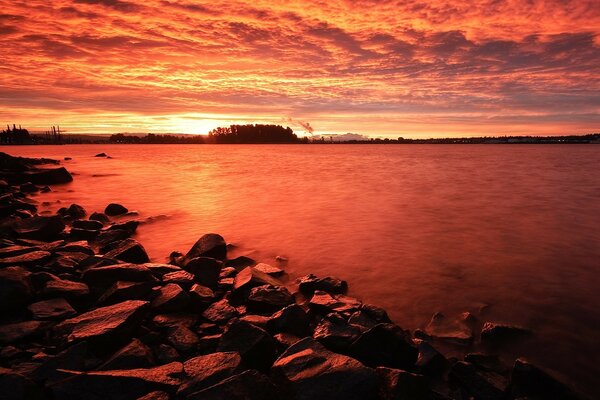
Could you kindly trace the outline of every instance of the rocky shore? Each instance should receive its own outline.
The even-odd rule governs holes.
[[[504,365],[493,352],[508,342],[518,341],[534,333],[524,328],[483,321],[468,312],[453,320],[436,313],[426,330],[410,332],[393,323],[383,309],[347,295],[348,284],[339,278],[308,275],[292,281],[281,268],[244,257],[228,258],[229,246],[220,234],[204,234],[186,254],[173,252],[167,263],[151,263],[143,246],[133,238],[139,222],[125,216],[129,210],[121,204],[109,204],[103,212],[88,212],[76,204],[62,208],[54,215],[39,214],[35,195],[52,190],[52,185],[70,182],[73,177],[54,160],[16,158],[0,152],[0,399],[142,399],[146,400],[187,399],[269,400],[274,399],[433,399],[579,399],[566,385],[524,359],[517,359],[513,365]],[[439,351],[445,345],[465,346],[480,342],[489,352],[468,354],[461,360]]]

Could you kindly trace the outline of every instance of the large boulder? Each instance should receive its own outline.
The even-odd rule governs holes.
[[[222,236],[212,233],[204,235],[197,241],[183,258],[181,264],[185,266],[191,259],[198,257],[208,257],[220,260],[225,260],[227,253],[226,243]]]
[[[225,379],[230,377],[240,370],[241,358],[237,352],[218,352],[192,358],[184,362],[184,370],[190,379],[180,387],[177,393],[179,396],[183,397],[213,385]]]
[[[510,386],[511,398],[525,398],[555,400],[575,400],[579,398],[572,389],[543,370],[523,359],[516,359],[510,378]]]
[[[286,288],[282,286],[263,285],[251,289],[248,297],[247,306],[248,310],[256,312],[272,314],[272,313],[282,309],[284,307],[294,303],[294,298]]]
[[[60,400],[124,400],[135,399],[154,391],[160,390],[172,393],[182,384],[183,366],[180,362],[174,362],[153,368],[84,372],[63,370],[64,379],[49,386],[55,399]]]
[[[334,314],[332,313],[321,319],[314,330],[313,337],[330,350],[341,353],[346,353],[353,342],[358,338],[362,331],[357,327],[350,324],[338,314]]]
[[[113,348],[117,346],[127,339],[133,330],[139,325],[146,313],[148,306],[148,302],[142,301],[131,300],[109,306],[98,308],[62,322],[54,327],[54,335],[60,343],[70,343],[85,340],[100,347]]]
[[[56,238],[64,229],[65,225],[60,216],[38,216],[34,217],[15,221],[12,227],[13,231],[21,238],[49,241]]]
[[[244,361],[249,367],[265,371],[269,369],[277,357],[277,342],[264,330],[254,325],[244,321],[234,320],[222,337],[218,347],[218,351],[225,352],[231,351],[239,353]]]
[[[146,263],[150,261],[148,256],[144,248],[140,243],[133,239],[129,238],[118,242],[114,248],[104,255],[109,258],[113,258],[121,261],[139,264]]]
[[[350,354],[366,365],[373,367],[381,366],[406,370],[412,369],[418,357],[418,351],[412,342],[409,334],[396,325],[392,324],[379,324],[362,334],[352,345],[350,349]]]
[[[206,257],[195,257],[186,262],[183,268],[193,274],[195,278],[199,283],[212,288],[216,288],[219,278],[223,263],[221,261],[214,258]]]
[[[50,185],[67,183],[72,181],[73,179],[70,173],[63,167],[57,168],[47,168],[33,169],[24,173],[24,179],[29,181],[32,183],[40,185]]]
[[[272,332],[291,334],[300,337],[304,337],[310,335],[310,324],[311,320],[307,312],[300,306],[296,304],[292,304],[273,314],[267,323],[268,330]]]
[[[109,203],[111,204],[107,205],[104,211],[104,214],[108,216],[116,216],[126,214],[128,211],[128,209],[120,204],[116,203]]]
[[[226,379],[212,386],[194,393],[188,396],[186,400],[220,400],[224,399],[233,400],[281,400],[276,388],[267,376],[255,370],[248,370]]]
[[[72,227],[91,231],[98,231],[103,228],[103,224],[101,222],[93,220],[76,220],[72,222]]]
[[[0,269],[0,310],[4,311],[17,309],[27,304],[30,300],[33,294],[33,290],[30,279],[31,273],[28,271],[21,267],[9,267]]]
[[[353,400],[376,399],[378,395],[378,377],[373,369],[366,367],[357,360],[350,357],[332,352],[311,338],[305,338],[290,346],[276,361],[271,370],[274,381],[286,389],[288,397],[298,400]]]

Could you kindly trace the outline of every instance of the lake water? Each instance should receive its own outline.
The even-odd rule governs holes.
[[[76,201],[90,211],[101,211],[108,202],[119,202],[139,212],[141,220],[152,216],[153,222],[141,225],[137,236],[155,261],[163,261],[172,250],[186,251],[203,233],[216,232],[238,246],[238,252],[275,265],[275,255],[288,258],[286,269],[293,277],[309,273],[338,276],[349,281],[352,295],[386,308],[395,322],[409,330],[425,326],[433,313],[440,310],[450,317],[467,310],[476,313],[484,305],[489,305],[481,319],[524,325],[536,331],[532,344],[518,352],[560,374],[589,395],[596,391],[600,344],[600,146],[590,145],[213,145],[76,145],[60,146],[2,147],[12,155],[74,158],[63,163],[74,174],[74,182],[59,187],[39,200],[57,201],[52,210]],[[93,154],[106,151],[113,159],[93,158]]]

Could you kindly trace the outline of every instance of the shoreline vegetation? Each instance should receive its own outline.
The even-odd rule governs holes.
[[[12,145],[85,144],[600,144],[600,133],[581,135],[543,136],[500,136],[457,138],[435,138],[411,139],[400,137],[395,139],[385,138],[374,138],[362,140],[339,140],[343,135],[327,135],[298,137],[291,128],[277,125],[250,124],[216,128],[207,135],[177,134],[128,134],[120,133],[111,135],[75,134],[68,134],[54,126],[49,130],[43,133],[31,133],[26,129],[14,124],[12,128],[7,124],[7,129],[0,131],[0,144]]]
[[[61,400],[66,399],[141,399],[318,400],[411,399],[420,400],[469,399],[497,400],[518,399],[580,399],[570,388],[540,368],[521,358],[508,365],[497,354],[515,343],[526,343],[535,333],[526,328],[482,320],[482,316],[466,312],[452,319],[437,312],[424,330],[407,331],[392,322],[384,309],[347,295],[348,283],[338,278],[309,275],[293,280],[274,259],[272,266],[244,256],[229,258],[231,246],[217,233],[204,234],[186,254],[174,251],[165,263],[152,263],[142,245],[133,238],[138,225],[136,214],[120,204],[110,204],[102,211],[89,213],[76,203],[60,209],[56,214],[42,213],[37,205],[52,185],[69,183],[74,178],[58,161],[15,157],[0,152],[0,391],[3,399]],[[458,358],[443,349],[459,349],[466,356]]]

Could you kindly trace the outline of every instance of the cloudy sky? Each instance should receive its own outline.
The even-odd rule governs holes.
[[[302,135],[307,121],[318,134],[353,132],[375,136],[403,137],[585,133],[600,131],[600,9],[596,0],[473,0],[429,1],[341,0],[275,1],[75,0],[0,0],[0,123],[20,123],[35,130],[57,124],[71,132],[172,132],[205,133],[212,128],[232,123],[269,122],[289,125]]]

